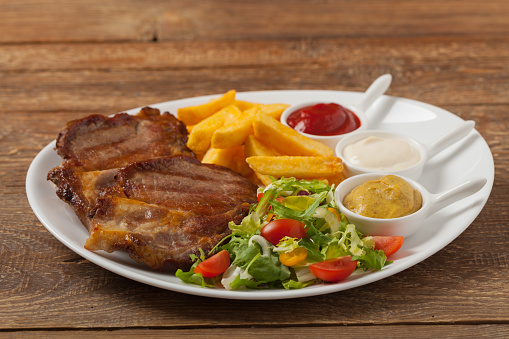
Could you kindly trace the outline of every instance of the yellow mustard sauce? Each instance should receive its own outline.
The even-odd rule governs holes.
[[[397,176],[392,175],[388,175],[379,179],[367,181],[363,184],[356,187],[344,198],[343,205],[354,213],[367,217],[383,219],[396,218],[408,215],[413,213],[420,209],[422,205],[422,197],[419,191],[415,190],[408,182]]]

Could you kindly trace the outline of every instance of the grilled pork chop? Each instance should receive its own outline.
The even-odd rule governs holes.
[[[180,268],[186,270],[192,265],[190,254],[199,255],[199,247],[207,253],[223,238],[231,232],[228,226],[229,221],[239,223],[248,212],[251,204],[257,201],[255,186],[240,175],[222,166],[201,163],[193,157],[186,155],[158,158],[130,164],[117,172],[117,180],[120,189],[100,197],[90,224],[90,236],[85,245],[88,250],[103,250],[109,252],[121,249],[129,252],[133,259],[144,262],[153,269],[167,271],[174,271]]]
[[[89,229],[90,219],[90,213],[95,206],[99,197],[109,188],[118,186],[115,177],[117,169],[113,169],[101,171],[82,171],[80,167],[72,166],[72,163],[64,161],[61,165],[55,168],[48,173],[48,180],[52,181],[56,186],[56,193],[59,198],[69,204],[83,225]]]
[[[178,154],[194,154],[186,146],[188,133],[185,125],[169,113],[160,114],[159,110],[148,107],[144,107],[137,115],[121,113],[111,117],[100,115],[91,115],[82,119],[69,122],[57,137],[56,148],[59,155],[66,161],[71,162],[73,167],[80,166],[82,171],[103,170],[123,167],[130,163],[162,156],[166,156]]]
[[[106,188],[113,185],[117,186],[114,176],[117,169],[125,166],[135,161],[140,161],[168,155],[183,154],[195,155],[186,146],[188,133],[184,124],[169,113],[160,114],[159,110],[145,106],[136,116],[122,113],[109,117],[101,115],[92,115],[78,120],[70,121],[59,134],[56,144],[57,153],[63,158],[63,163],[48,173],[48,179],[57,185],[57,195],[71,206],[82,223],[88,228],[90,220],[89,214],[95,205],[97,199]]]
[[[71,206],[80,220],[91,233],[85,245],[90,250],[126,250],[135,260],[140,261],[157,270],[174,271],[179,268],[187,269],[192,265],[189,254],[199,254],[199,248],[208,251],[229,232],[228,221],[239,222],[248,212],[250,203],[256,202],[256,187],[246,179],[234,172],[220,166],[201,164],[187,147],[187,130],[184,124],[168,113],[160,114],[159,110],[144,107],[138,115],[118,114],[110,118],[98,115],[94,115],[68,123],[59,135],[56,150],[63,159],[62,164],[49,172],[47,178],[57,186],[56,194]]]

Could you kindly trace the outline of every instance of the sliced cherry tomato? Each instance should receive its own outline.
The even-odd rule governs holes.
[[[230,258],[229,254],[227,250],[222,250],[222,251],[203,261],[198,264],[194,270],[195,273],[201,273],[205,277],[214,277],[219,275],[225,272],[230,265]]]
[[[297,264],[301,262],[307,258],[308,253],[307,249],[306,249],[302,247],[298,247],[293,250],[288,252],[284,252],[279,255],[279,259],[281,263],[287,266],[292,266]]]
[[[400,236],[372,236],[373,240],[375,244],[375,250],[382,250],[385,254],[388,257],[393,254],[397,252],[402,246],[404,241],[404,237]]]
[[[353,273],[357,266],[357,261],[352,261],[350,256],[342,256],[344,257],[339,257],[312,264],[309,267],[314,276],[324,281],[329,282],[338,282],[345,279]]]
[[[261,235],[268,241],[275,246],[276,246],[283,237],[287,236],[300,239],[307,235],[305,227],[305,224],[297,220],[289,219],[277,219],[270,222],[261,229]]]

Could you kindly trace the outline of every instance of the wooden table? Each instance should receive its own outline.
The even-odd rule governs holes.
[[[123,0],[99,1],[1,1],[0,6],[0,200],[0,336],[58,336],[143,335],[227,337],[295,336],[364,337],[509,337],[509,187],[509,152],[507,120],[509,108],[509,2],[505,0],[356,1],[336,0],[298,1],[145,1]],[[53,237],[36,218],[27,201],[25,183],[27,169],[38,152],[54,139],[66,121],[94,113],[109,114],[135,107],[187,97],[219,93],[229,90],[325,89],[363,91],[373,79],[387,72],[394,76],[389,95],[426,102],[477,122],[476,128],[487,141],[495,159],[496,176],[492,194],[481,214],[455,241],[423,262],[384,280],[350,290],[316,297],[274,301],[237,301],[193,296],[151,287],[116,275],[78,256]]]

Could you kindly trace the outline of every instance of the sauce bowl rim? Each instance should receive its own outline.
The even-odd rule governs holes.
[[[334,198],[336,204],[342,213],[346,215],[347,219],[351,222],[347,214],[352,215],[356,218],[368,222],[385,224],[396,221],[403,221],[421,216],[421,214],[425,214],[431,204],[432,198],[431,193],[415,180],[398,174],[381,172],[376,172],[372,173],[368,173],[356,175],[346,179],[339,184],[335,189]],[[388,175],[393,175],[399,177],[408,183],[421,194],[422,202],[421,207],[416,211],[410,214],[404,216],[393,218],[379,218],[367,217],[354,212],[344,206],[343,201],[344,197],[352,191],[356,187],[370,180],[379,179]],[[351,189],[345,188],[345,186],[353,186]]]
[[[393,174],[401,176],[405,176],[403,173],[409,172],[417,168],[422,169],[428,160],[428,152],[426,148],[423,144],[409,136],[396,132],[373,129],[366,130],[360,131],[357,133],[346,136],[337,143],[334,152],[335,156],[339,157],[348,168],[354,170],[359,173],[366,174],[373,174],[378,173]],[[359,141],[370,136],[379,136],[381,135],[394,137],[408,142],[418,150],[420,157],[419,161],[413,165],[397,170],[388,170],[370,169],[355,165],[346,159],[343,153],[344,148],[349,145]]]
[[[366,130],[368,122],[366,115],[360,109],[353,105],[349,105],[338,101],[330,100],[322,101],[310,101],[292,105],[286,108],[281,115],[280,122],[284,125],[295,130],[290,126],[288,124],[287,120],[288,116],[297,110],[305,107],[312,106],[323,103],[326,104],[330,103],[334,103],[339,105],[351,111],[358,117],[360,122],[360,126],[356,129],[350,132],[342,134],[330,135],[318,135],[297,131],[295,131],[311,139],[320,140],[325,140],[341,138],[352,134],[361,131]]]

